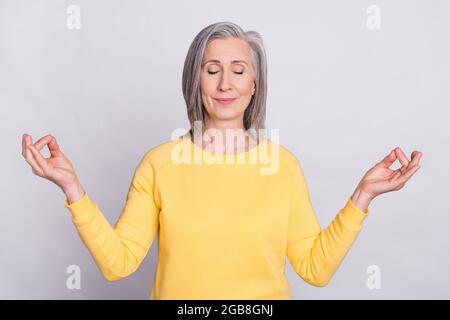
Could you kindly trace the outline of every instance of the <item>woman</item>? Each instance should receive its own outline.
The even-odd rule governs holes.
[[[400,148],[396,148],[367,172],[330,225],[322,231],[314,214],[303,172],[298,159],[284,147],[253,133],[264,128],[266,93],[266,61],[262,39],[257,32],[244,32],[237,24],[222,22],[205,27],[195,38],[186,57],[183,74],[183,91],[191,128],[189,133],[158,145],[145,153],[135,171],[123,210],[114,228],[107,221],[96,203],[92,201],[79,182],[73,166],[60,149],[55,138],[49,134],[34,143],[29,135],[23,135],[23,155],[32,168],[33,173],[57,184],[67,196],[63,203],[71,212],[74,225],[105,279],[113,281],[126,277],[136,270],[146,255],[157,233],[159,259],[150,299],[288,299],[292,296],[284,273],[286,257],[300,277],[314,286],[325,286],[330,280],[362,228],[363,221],[369,213],[368,206],[375,197],[383,193],[401,189],[419,168],[420,152],[414,150],[409,161]],[[192,160],[192,155],[199,152],[206,158],[221,155],[228,160],[242,159],[247,160],[254,154],[274,156],[278,152],[279,164],[273,172],[262,174],[263,161],[201,163],[188,161],[174,161],[181,155]],[[241,132],[237,146],[222,138],[230,131]],[[47,144],[51,154],[50,158],[43,158],[39,151]],[[394,171],[389,168],[398,158],[402,166]]]

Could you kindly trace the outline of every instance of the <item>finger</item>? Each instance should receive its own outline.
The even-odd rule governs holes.
[[[39,151],[36,148],[32,143],[28,148],[30,149],[37,163],[42,170],[45,175],[50,171],[50,168],[46,161]]]
[[[38,151],[41,151],[44,146],[52,139],[52,136],[50,135],[46,135],[38,140],[38,141],[34,143],[34,145]]]
[[[399,184],[403,184],[412,177],[412,176],[420,167],[420,165],[415,165],[406,171],[399,177],[397,181]]]
[[[422,157],[422,153],[418,151],[413,151],[411,155],[411,159],[412,159],[410,163],[410,165],[414,165],[418,164],[421,157]]]
[[[48,145],[49,150],[52,156],[58,156],[63,154],[61,150],[55,137],[51,136],[51,139]]]
[[[416,165],[418,165],[419,159],[420,159],[422,155],[421,153],[417,151],[413,151],[411,154],[411,160],[406,168],[401,167],[403,172],[408,170],[412,167]]]
[[[25,146],[25,158],[28,164],[32,167],[33,171],[33,173],[40,175],[38,176],[43,176],[44,174],[43,170],[42,169],[37,162],[29,146]]]
[[[27,155],[30,155],[31,152],[29,152],[27,147],[28,145],[29,135],[25,134],[23,134],[22,139],[22,154],[27,160]]]
[[[32,144],[32,137],[29,135],[25,135],[25,144],[27,145]]]
[[[396,155],[393,149],[386,157],[382,159],[379,164],[386,168],[390,167],[395,161],[396,159]]]
[[[23,134],[22,140],[23,152],[24,153],[25,153],[27,145],[28,145],[28,142],[30,138],[30,136],[26,134]]]
[[[26,134],[23,134],[22,139],[22,155],[25,159],[26,155],[26,145],[25,141],[26,137]]]
[[[399,160],[402,165],[402,169],[407,167],[409,163],[409,161],[403,151],[398,147],[394,149]]]
[[[31,136],[30,135],[26,135],[25,140],[26,151],[27,149],[29,154],[30,153],[32,152],[29,149],[28,151],[28,146],[33,144],[33,141]]]
[[[391,177],[390,179],[389,177],[389,182],[391,183],[395,181],[397,180],[395,179],[398,179],[401,175],[402,174],[400,169],[397,169]]]
[[[22,153],[27,163],[32,167],[33,171],[34,172],[38,173],[42,173],[42,170],[34,158],[34,157],[31,151],[28,147],[29,142],[33,140],[31,138],[29,135],[25,134],[24,133],[22,142],[23,148],[23,153]]]

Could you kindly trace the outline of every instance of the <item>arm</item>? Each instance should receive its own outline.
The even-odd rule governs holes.
[[[322,231],[316,219],[311,203],[303,172],[297,159],[293,169],[295,181],[292,191],[291,206],[288,234],[287,256],[298,275],[311,284],[318,286],[325,286],[329,281],[339,266],[361,230],[363,221],[369,213],[368,206],[373,199],[383,193],[400,190],[420,167],[419,163],[422,153],[418,151],[411,152],[411,159],[410,161],[398,146],[374,166],[366,172],[352,195],[328,227]],[[398,158],[402,167],[396,170],[389,169]]]
[[[148,158],[144,156],[136,169],[128,191],[127,198],[121,214],[114,228],[109,223],[96,203],[92,201],[87,193],[81,190],[66,193],[68,199],[64,200],[64,206],[70,210],[73,222],[81,239],[87,247],[104,278],[109,281],[114,281],[128,276],[136,270],[145,257],[158,231],[158,216],[160,208],[155,200],[153,180],[154,172]],[[78,200],[72,202],[73,198]]]
[[[368,209],[364,212],[357,207],[352,201],[350,197],[343,208],[341,209],[328,227],[322,231],[318,223],[311,203],[306,181],[299,163],[297,163],[294,174],[295,180],[291,195],[291,207],[288,231],[287,257],[297,274],[304,280],[312,285],[322,287],[328,284],[361,230],[363,221],[369,213]]]

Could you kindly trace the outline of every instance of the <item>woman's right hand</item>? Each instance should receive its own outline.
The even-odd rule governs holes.
[[[23,134],[22,143],[22,155],[31,167],[34,174],[53,182],[61,188],[64,193],[73,193],[76,189],[79,194],[82,190],[73,166],[69,160],[60,149],[56,140],[52,135],[46,135],[33,144],[31,135]],[[44,158],[40,151],[47,144],[51,155],[49,158]]]

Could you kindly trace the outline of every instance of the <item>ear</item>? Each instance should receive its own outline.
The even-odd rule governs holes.
[[[252,92],[252,96],[255,92],[255,84],[254,84]]]

